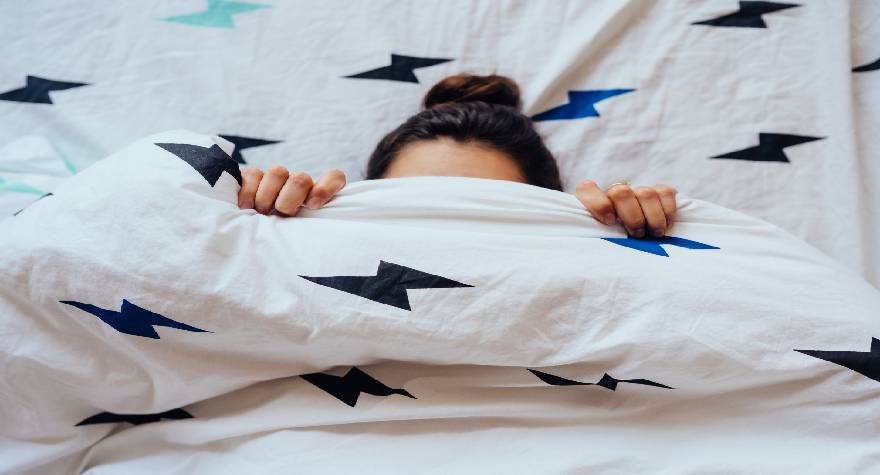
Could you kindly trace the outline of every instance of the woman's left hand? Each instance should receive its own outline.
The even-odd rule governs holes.
[[[611,187],[606,193],[593,181],[586,180],[580,183],[576,188],[575,195],[597,220],[607,225],[611,225],[621,221],[630,236],[641,238],[647,235],[660,238],[673,224],[676,212],[676,204],[675,197],[677,190],[671,186],[659,184],[652,187],[640,186],[632,188],[628,185],[618,184]]]

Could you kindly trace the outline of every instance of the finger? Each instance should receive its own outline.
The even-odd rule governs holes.
[[[627,185],[618,185],[611,188],[607,194],[614,206],[617,215],[624,225],[627,230],[628,234],[637,237],[644,237],[645,219],[640,205],[632,189]]]
[[[320,176],[315,182],[305,202],[306,206],[311,209],[317,209],[321,207],[345,186],[346,182],[346,178],[343,172],[337,169],[333,169]]]
[[[645,218],[650,235],[656,237],[660,237],[664,235],[667,228],[665,214],[657,193],[652,187],[637,187],[634,191]]]
[[[658,184],[653,187],[657,192],[666,217],[667,225],[667,230],[672,227],[676,216],[677,206],[675,197],[678,191],[673,187],[662,184]]]
[[[275,202],[274,206],[277,211],[287,216],[294,216],[299,212],[300,206],[305,200],[313,186],[313,180],[309,175],[303,172],[299,172],[289,176],[279,193]]]
[[[263,172],[257,168],[249,167],[241,168],[242,180],[242,184],[238,196],[238,206],[242,209],[253,209],[255,205],[255,196],[259,185],[263,176]]]
[[[274,203],[279,192],[287,180],[289,173],[286,168],[279,166],[274,166],[267,169],[260,183],[255,196],[255,208],[259,213],[268,214],[272,211]]]
[[[615,224],[617,215],[616,215],[614,206],[612,202],[594,181],[587,180],[580,183],[575,190],[575,195],[584,205],[595,219],[607,225],[611,225]]]

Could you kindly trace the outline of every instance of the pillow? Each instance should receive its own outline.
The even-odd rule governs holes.
[[[69,473],[116,458],[120,473],[183,473],[189,451],[211,440],[282,431],[277,421],[298,418],[290,426],[403,421],[445,406],[444,418],[477,417],[485,407],[498,409],[480,423],[511,426],[497,415],[509,411],[538,432],[574,423],[581,436],[575,446],[553,457],[560,470],[582,467],[584,445],[608,446],[589,455],[595,468],[638,469],[665,458],[703,471],[718,467],[791,469],[810,462],[812,468],[851,472],[878,453],[876,417],[880,404],[880,292],[809,245],[766,222],[695,199],[679,198],[678,220],[666,238],[635,239],[593,220],[573,195],[513,182],[459,177],[416,177],[353,182],[321,210],[302,210],[297,218],[266,216],[236,207],[241,176],[228,141],[185,131],[170,131],[141,140],[63,182],[49,195],[0,223],[0,355],[4,377],[0,379],[0,473]],[[445,446],[412,446],[409,458],[392,456],[416,439],[363,439],[364,459],[316,457],[297,466],[301,471],[355,471],[369,461],[378,470],[417,469]],[[242,423],[259,404],[242,398],[249,390],[293,378],[309,395],[250,425]],[[486,468],[524,469],[533,455],[520,451],[486,458]],[[152,453],[119,437],[142,437],[161,427],[169,445]],[[489,436],[469,440],[468,445],[489,454],[504,448]],[[412,368],[450,375],[421,382]],[[214,473],[232,473],[232,466],[217,462]],[[834,459],[815,448],[845,450]],[[247,445],[211,452],[247,453]],[[601,396],[593,406],[572,401]],[[767,440],[786,440],[769,452]],[[607,445],[621,436],[633,444]],[[749,453],[766,457],[757,466]],[[385,381],[376,372],[393,370]],[[296,450],[289,444],[272,450]]]

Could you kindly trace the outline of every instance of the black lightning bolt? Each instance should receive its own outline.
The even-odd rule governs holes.
[[[618,383],[628,383],[646,385],[670,389],[674,388],[652,381],[645,379],[635,379],[619,380],[605,373],[601,379],[595,383],[587,383],[571,380],[547,373],[535,370],[527,369],[541,380],[551,385],[558,386],[587,385],[597,385],[615,391]]]
[[[279,143],[281,141],[268,140],[232,135],[218,135],[236,145],[231,158],[240,164],[246,164],[240,151],[248,148]]]
[[[880,70],[880,57],[876,61],[860,66],[853,68],[851,72],[868,72],[878,70]]]
[[[53,193],[49,192],[41,196],[36,200],[34,202],[38,201],[49,196],[53,196]],[[26,209],[24,207],[13,214],[13,216],[16,216]]]
[[[783,149],[792,146],[800,144],[824,139],[824,137],[816,137],[785,134],[769,133],[759,133],[759,145],[711,157],[713,159],[723,159],[721,158],[755,161],[778,162],[790,162]]]
[[[304,374],[300,376],[313,385],[330,394],[351,407],[355,406],[361,392],[376,396],[389,396],[393,394],[399,394],[413,399],[417,398],[405,390],[390,388],[356,367],[353,367],[342,377],[319,373]]]
[[[0,100],[19,102],[34,103],[53,104],[48,92],[59,91],[89,85],[88,83],[67,82],[51,80],[34,76],[27,75],[26,80],[26,86],[22,88],[11,90],[0,94]]]
[[[164,143],[155,143],[160,147],[173,154],[187,163],[200,173],[212,188],[219,179],[220,175],[225,171],[234,177],[241,186],[242,178],[238,163],[234,160],[221,148],[215,144],[209,148],[188,144]]]
[[[820,359],[834,363],[852,370],[876,381],[880,382],[880,340],[872,337],[871,348],[869,352],[847,351],[794,350],[801,353]]]
[[[77,308],[93,315],[120,332],[132,335],[156,339],[161,339],[153,326],[160,326],[195,332],[211,332],[181,323],[145,309],[123,299],[120,311],[106,310],[90,304],[86,304],[74,301],[60,301],[60,302]]]
[[[318,284],[363,297],[374,301],[406,310],[411,310],[406,289],[422,289],[468,287],[472,286],[439,276],[426,273],[418,270],[380,260],[376,276],[345,276],[313,277],[300,275],[300,277]]]
[[[172,410],[155,414],[117,414],[108,412],[104,412],[91,416],[76,424],[75,426],[79,426],[99,424],[124,422],[136,425],[157,422],[163,419],[179,420],[183,419],[194,418],[191,414],[182,409],[174,409]]]
[[[414,69],[421,68],[452,61],[452,59],[436,58],[425,58],[391,54],[391,65],[344,77],[349,78],[374,79],[383,79],[395,81],[418,83],[418,80],[413,71]]]
[[[800,6],[800,4],[795,4],[781,3],[766,1],[739,1],[739,11],[708,20],[692,23],[696,25],[707,25],[724,27],[768,28],[762,17],[762,15],[782,10]]]

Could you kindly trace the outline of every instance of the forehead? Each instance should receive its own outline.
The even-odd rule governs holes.
[[[409,161],[430,162],[435,163],[442,162],[481,163],[510,162],[514,166],[513,160],[509,155],[486,144],[476,141],[460,142],[450,138],[442,137],[437,139],[417,141],[406,145],[397,153],[397,158]]]
[[[450,138],[441,137],[437,139],[422,140],[408,144],[399,151],[384,175],[386,177],[421,176],[425,175],[444,176],[463,176],[489,178],[525,182],[525,177],[514,159],[505,153],[486,144],[473,141],[469,142],[459,142]]]

